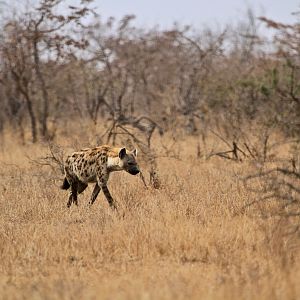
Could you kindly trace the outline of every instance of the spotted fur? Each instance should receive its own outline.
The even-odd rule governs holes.
[[[116,208],[114,201],[107,187],[107,183],[109,178],[109,174],[114,171],[120,171],[124,170],[133,175],[140,173],[139,167],[136,161],[137,150],[129,151],[125,148],[118,148],[104,145],[93,148],[87,148],[73,153],[67,157],[64,168],[65,172],[65,177],[61,188],[66,190],[70,188],[70,194],[67,206],[70,207],[72,203],[78,204],[77,195],[83,192],[87,187],[89,183],[96,183],[93,191],[91,197],[89,204],[92,205],[95,201],[99,193],[102,189],[105,196],[109,204],[112,208]]]

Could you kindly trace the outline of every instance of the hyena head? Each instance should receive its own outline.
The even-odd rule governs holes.
[[[126,171],[132,175],[137,175],[140,171],[139,167],[136,161],[137,154],[137,150],[135,149],[132,151],[126,151],[126,149],[124,148],[122,148],[119,153],[119,156],[120,160],[119,165],[122,169]]]

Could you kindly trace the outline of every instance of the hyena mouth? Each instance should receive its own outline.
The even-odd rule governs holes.
[[[138,168],[134,168],[127,171],[132,175],[137,175],[140,171]]]

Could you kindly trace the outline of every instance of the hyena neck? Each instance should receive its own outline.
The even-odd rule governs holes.
[[[107,167],[109,171],[113,172],[114,171],[119,171],[123,170],[119,165],[120,160],[119,157],[108,157],[107,163]]]

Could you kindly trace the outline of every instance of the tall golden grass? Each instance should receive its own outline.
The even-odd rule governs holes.
[[[260,218],[261,211],[271,209],[271,204],[258,205],[243,209],[246,204],[259,196],[249,193],[238,177],[251,173],[251,166],[247,163],[236,163],[218,158],[207,160],[196,159],[195,139],[182,141],[179,159],[163,157],[158,160],[159,174],[162,184],[160,189],[145,188],[139,177],[123,173],[112,174],[109,184],[110,190],[118,205],[120,214],[112,213],[102,193],[91,208],[87,206],[92,187],[88,188],[79,198],[79,206],[66,207],[68,193],[59,189],[60,182],[55,174],[48,168],[31,163],[29,158],[35,158],[45,155],[45,149],[40,145],[19,145],[11,135],[2,145],[0,160],[0,299],[300,299],[300,273],[299,250],[296,236],[287,234],[287,222],[274,217]]]

